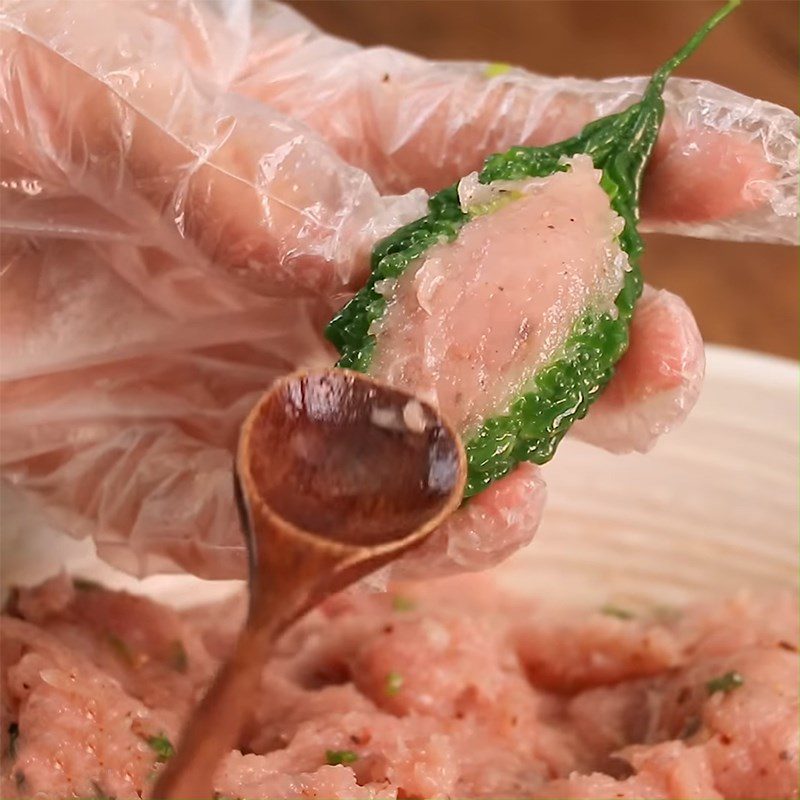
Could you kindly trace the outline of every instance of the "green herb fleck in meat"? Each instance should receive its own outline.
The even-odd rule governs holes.
[[[101,584],[95,581],[89,579],[78,577],[76,577],[72,580],[74,589],[81,591],[94,591],[102,588]]]
[[[702,719],[698,716],[695,715],[688,718],[680,735],[680,738],[685,739],[689,739],[697,734],[702,727]]]
[[[416,607],[416,602],[411,598],[401,595],[395,595],[392,599],[392,607],[394,611],[401,612],[413,611]]]
[[[631,620],[635,618],[635,614],[629,610],[610,604],[602,607],[600,610],[603,615],[614,617],[621,620]]]
[[[135,660],[134,653],[124,640],[109,631],[106,635],[106,640],[109,645],[117,656],[129,666],[135,666]]]
[[[358,755],[354,752],[350,750],[326,750],[326,763],[331,766],[352,764],[358,760]]]
[[[482,184],[549,176],[566,168],[563,161],[581,153],[591,156],[595,168],[602,170],[601,186],[609,196],[611,206],[625,223],[618,240],[630,263],[613,313],[588,312],[576,322],[559,356],[540,370],[524,393],[511,403],[506,413],[487,419],[466,444],[468,463],[467,497],[478,493],[522,461],[543,464],[551,459],[557,446],[572,424],[583,416],[613,375],[615,366],[627,349],[630,321],[643,285],[638,262],[644,246],[637,230],[641,178],[654,146],[664,115],[663,90],[668,76],[694,51],[712,29],[739,4],[740,0],[731,0],[694,34],[687,44],[653,75],[640,101],[624,111],[589,123],[578,136],[541,148],[519,147],[488,157],[478,178]],[[339,367],[368,371],[377,339],[370,329],[387,309],[387,299],[375,288],[379,281],[398,278],[414,260],[435,244],[454,241],[472,215],[461,210],[457,183],[430,197],[427,215],[405,226],[377,244],[372,254],[371,275],[363,289],[340,311],[327,327],[327,336],[340,352]]]
[[[154,750],[157,755],[156,761],[162,763],[168,761],[175,753],[174,747],[168,738],[163,734],[149,737],[147,741],[148,745]]]
[[[169,645],[168,656],[168,662],[173,669],[182,674],[188,673],[189,663],[188,655],[182,640],[175,640]]]
[[[17,749],[17,742],[19,738],[19,726],[17,722],[13,722],[9,724],[7,729],[9,738],[8,749],[9,756],[13,759],[16,757]]]
[[[726,694],[740,687],[744,684],[744,680],[740,673],[736,671],[729,671],[723,675],[715,678],[707,682],[706,687],[708,694],[712,695],[716,693],[721,692]]]
[[[387,695],[392,696],[396,696],[400,691],[404,682],[403,676],[399,673],[395,671],[392,671],[387,674],[385,682],[385,690]]]

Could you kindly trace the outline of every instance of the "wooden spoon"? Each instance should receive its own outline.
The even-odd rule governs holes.
[[[199,800],[213,797],[213,775],[222,756],[236,746],[273,643],[288,626],[322,599],[382,566],[424,540],[462,501],[466,470],[465,454],[458,436],[433,408],[408,394],[354,372],[332,369],[314,372],[300,372],[277,381],[255,406],[241,429],[234,484],[250,563],[248,619],[232,654],[187,725],[177,751],[159,777],[152,796],[161,800]]]

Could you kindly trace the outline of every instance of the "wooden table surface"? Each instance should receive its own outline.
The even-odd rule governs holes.
[[[720,5],[714,0],[517,0],[301,0],[293,5],[317,24],[335,34],[365,44],[388,44],[433,58],[474,59],[512,63],[542,73],[597,77],[647,74],[682,42],[694,25]],[[792,247],[703,241],[659,235],[648,236],[643,266],[648,282],[682,294],[695,312],[706,340],[798,358],[798,251]],[[798,95],[798,4],[792,0],[749,0],[701,48],[681,74],[717,81],[744,93],[796,108]]]

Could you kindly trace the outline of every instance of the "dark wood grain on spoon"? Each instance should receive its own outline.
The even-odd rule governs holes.
[[[177,752],[160,775],[152,796],[161,800],[200,800],[213,797],[213,775],[222,756],[236,746],[274,640],[295,620],[328,595],[347,586],[421,543],[461,502],[466,474],[465,452],[455,431],[428,405],[403,392],[351,371],[331,369],[293,374],[276,382],[255,406],[242,427],[236,463],[236,491],[250,559],[250,603],[248,619],[232,654],[186,727]]]

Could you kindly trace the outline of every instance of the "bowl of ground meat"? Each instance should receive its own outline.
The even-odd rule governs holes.
[[[533,543],[492,571],[425,582],[359,587],[333,597],[286,633],[265,669],[242,740],[220,763],[215,779],[216,798],[636,798],[793,798],[798,796],[797,403],[796,364],[710,346],[705,391],[691,419],[646,456],[614,457],[568,441],[547,471],[551,505]],[[2,566],[2,797],[145,799],[178,744],[182,727],[230,648],[244,617],[242,584],[163,575],[136,581],[101,564],[88,546],[29,523],[26,509],[6,510]]]

